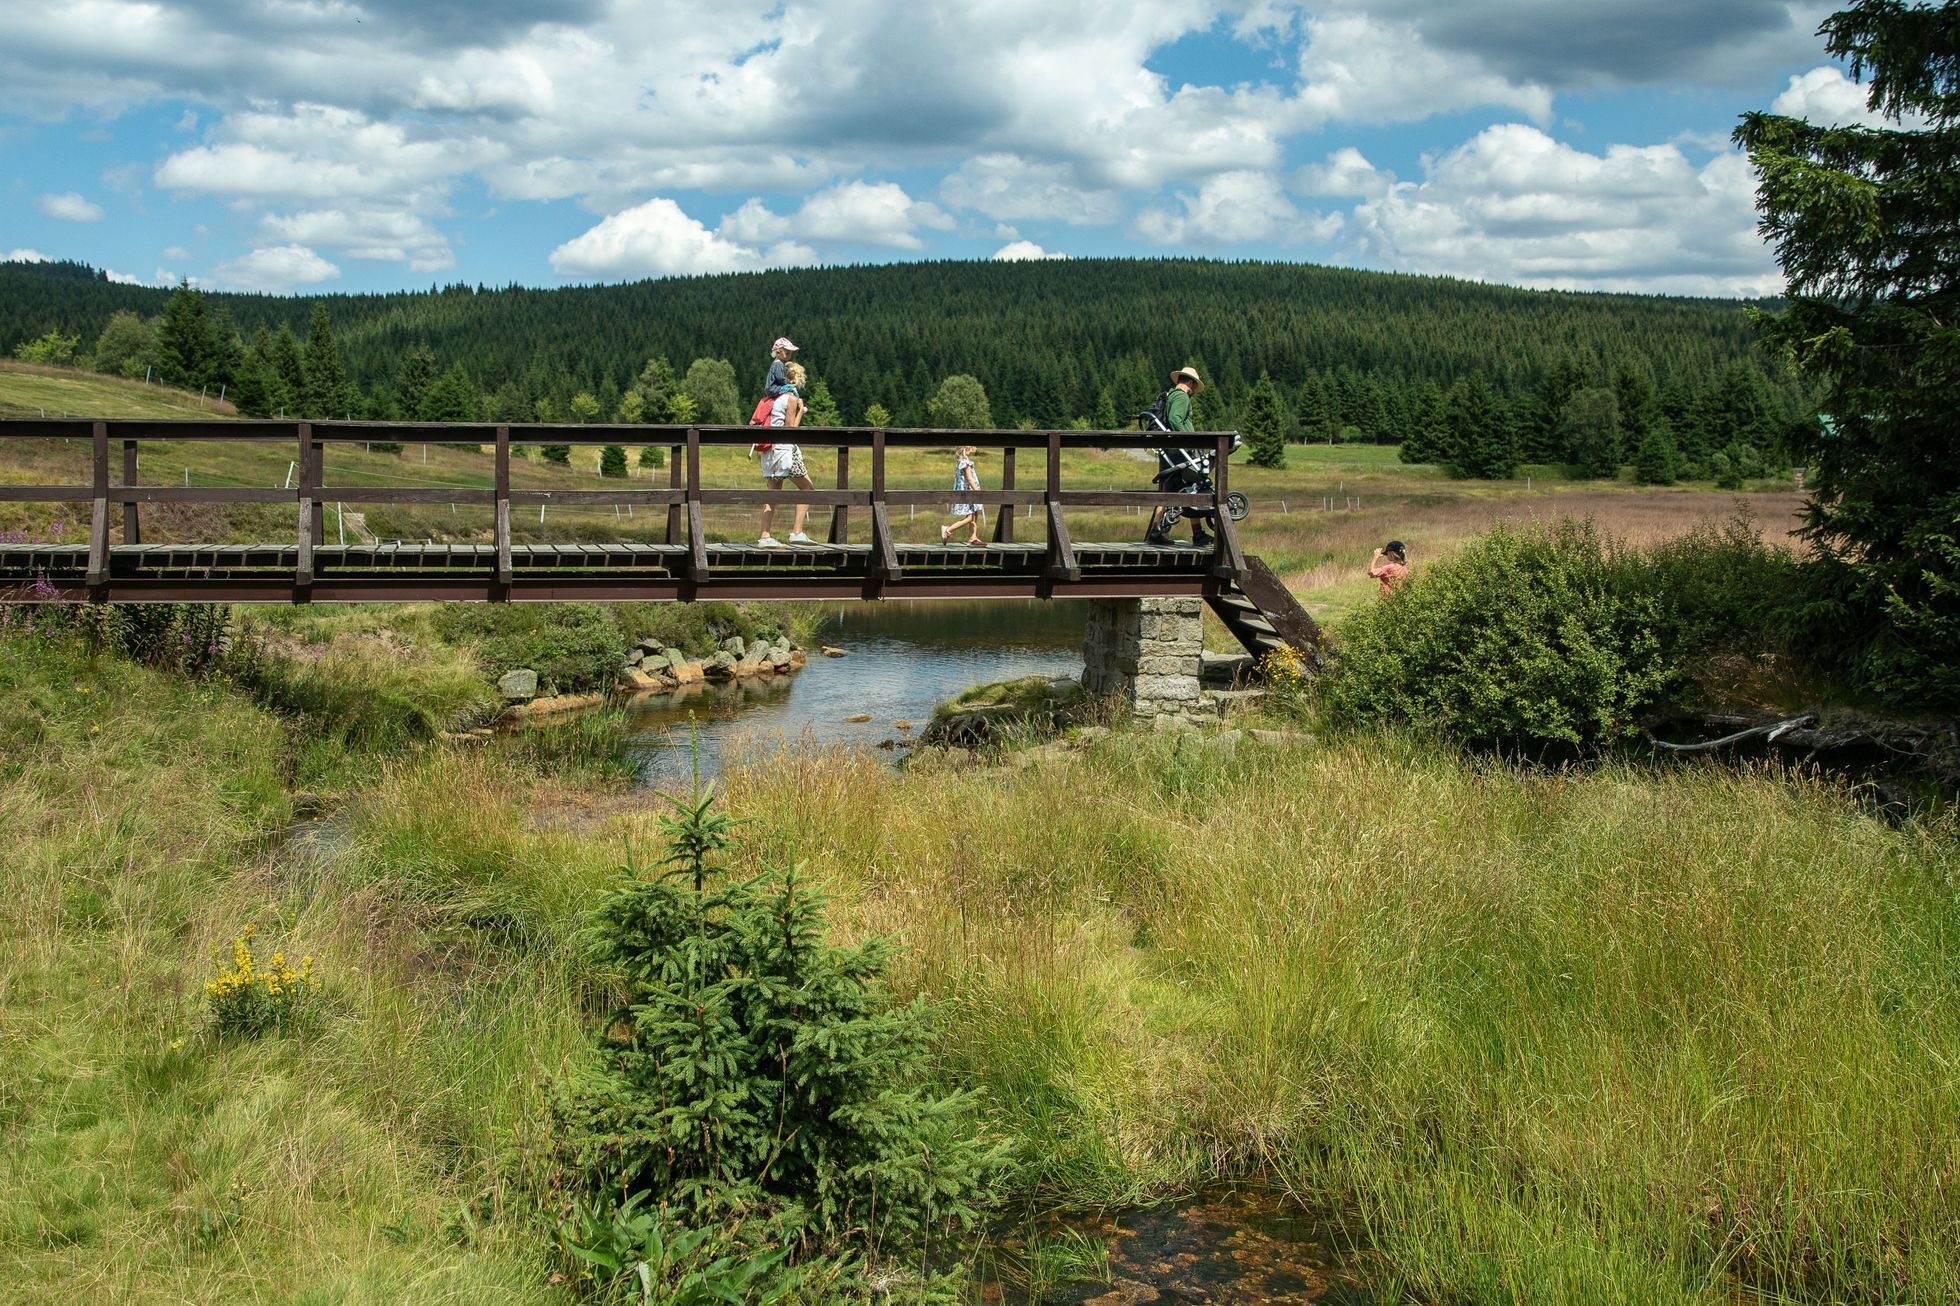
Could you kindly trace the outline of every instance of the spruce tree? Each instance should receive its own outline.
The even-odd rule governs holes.
[[[405,352],[396,373],[394,389],[394,407],[403,420],[453,420],[424,416],[424,398],[435,383],[438,375],[435,356],[426,344],[416,343]]]
[[[1505,479],[1514,474],[1518,460],[1517,437],[1509,414],[1488,383],[1480,375],[1461,381],[1452,389],[1448,406],[1448,460],[1452,476],[1488,479]]]
[[[481,420],[481,404],[475,385],[461,364],[457,362],[426,388],[420,398],[414,420],[432,422],[455,423],[475,422]]]
[[[1109,431],[1121,429],[1115,406],[1113,394],[1110,388],[1105,386],[1098,393],[1095,411],[1092,421],[1095,429]]]
[[[351,408],[352,393],[328,311],[324,304],[316,304],[312,310],[303,360],[303,376],[300,407],[302,416],[316,420],[332,420],[344,418]]]
[[[1614,391],[1594,386],[1575,392],[1564,405],[1560,428],[1560,441],[1570,461],[1589,477],[1611,477],[1617,475],[1621,463],[1622,435],[1617,402]]]
[[[213,381],[219,352],[218,334],[203,292],[192,287],[185,281],[180,283],[167,302],[157,333],[156,348],[158,379],[166,384],[200,389]]]
[[[1240,425],[1249,453],[1249,461],[1258,466],[1277,469],[1285,466],[1285,417],[1279,396],[1268,374],[1262,373],[1251,391],[1240,417]]]
[[[1650,427],[1637,448],[1634,467],[1636,483],[1646,485],[1673,485],[1678,477],[1679,457],[1670,431],[1665,422],[1656,421]]]
[[[837,403],[825,381],[819,378],[811,383],[803,423],[809,426],[831,427],[844,425]]]
[[[270,355],[280,385],[272,397],[276,404],[274,416],[295,415],[300,413],[305,393],[304,361],[302,347],[289,325],[282,323],[273,339]]]
[[[626,478],[628,471],[625,449],[618,445],[607,445],[602,447],[599,466],[599,472],[602,477],[613,478]]]

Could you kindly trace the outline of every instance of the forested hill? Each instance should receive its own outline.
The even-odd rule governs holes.
[[[303,337],[315,304],[326,306],[352,381],[356,407],[379,415],[405,357],[418,343],[431,347],[439,370],[460,364],[489,406],[527,417],[542,399],[560,411],[576,391],[591,392],[607,417],[651,357],[665,356],[679,373],[695,358],[730,359],[744,394],[759,389],[770,339],[789,334],[848,422],[880,403],[897,423],[923,419],[925,400],[945,375],[969,373],[983,382],[996,422],[1060,426],[1114,411],[1124,422],[1159,391],[1169,370],[1190,361],[1213,380],[1211,416],[1231,416],[1263,370],[1291,402],[1307,382],[1378,390],[1391,413],[1420,387],[1481,376],[1502,396],[1522,399],[1559,367],[1583,384],[1605,384],[1628,364],[1651,372],[1658,385],[1701,391],[1740,362],[1757,369],[1742,304],[1732,301],[1527,291],[1467,282],[1281,263],[1089,259],[1017,263],[937,262],[781,271],[548,289],[455,286],[426,292],[298,298],[212,293],[208,304],[248,342],[259,326],[289,325]],[[9,350],[52,329],[79,337],[84,355],[117,309],[159,315],[169,291],[111,283],[78,264],[0,264],[0,346]]]

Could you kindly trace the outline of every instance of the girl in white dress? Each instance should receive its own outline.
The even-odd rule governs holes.
[[[951,511],[958,519],[940,528],[942,544],[948,543],[950,535],[962,526],[969,528],[969,538],[964,542],[970,546],[982,546],[984,542],[978,531],[984,522],[984,505],[962,501],[953,503]],[[975,446],[962,446],[957,449],[956,471],[952,488],[956,493],[980,491],[981,487],[973,459],[976,452]]]

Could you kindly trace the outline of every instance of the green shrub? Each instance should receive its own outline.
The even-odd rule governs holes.
[[[1701,526],[1681,536],[1619,558],[1620,585],[1630,593],[1645,593],[1656,605],[1664,654],[1671,660],[1724,651],[1759,653],[1795,643],[1806,622],[1802,612],[1814,580],[1806,564],[1790,551],[1768,545],[1750,518],[1740,515],[1718,529]]]
[[[627,1203],[641,1194],[685,1229],[759,1221],[777,1238],[829,1249],[860,1240],[885,1246],[942,1221],[973,1222],[996,1154],[969,1131],[973,1103],[966,1094],[934,1090],[923,1077],[933,1048],[924,1004],[895,1005],[883,987],[892,949],[880,939],[842,948],[824,942],[824,903],[791,869],[738,880],[717,863],[733,828],[709,791],[662,821],[671,850],[662,873],[646,877],[633,867],[594,912],[586,937],[597,960],[617,974],[621,997],[601,1022],[597,1055],[559,1088],[554,1107],[555,1156],[564,1191],[587,1200]]]
[[[1345,625],[1337,670],[1329,682],[1330,704],[1342,717],[1427,724],[1464,741],[1526,747],[1560,745],[1587,748],[1627,737],[1675,679],[1663,655],[1660,605],[1652,595],[1624,583],[1622,560],[1591,526],[1566,520],[1551,528],[1497,527],[1454,557],[1438,563]]]

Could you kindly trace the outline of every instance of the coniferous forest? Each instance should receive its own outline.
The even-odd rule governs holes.
[[[1286,439],[1399,442],[1407,460],[1446,463],[1465,476],[1506,476],[1521,462],[1557,462],[1603,471],[1646,455],[1644,477],[1749,475],[1781,464],[1791,431],[1813,415],[1794,378],[1762,358],[1741,302],[1533,291],[1459,281],[1281,263],[1180,260],[1074,260],[1031,263],[939,262],[781,271],[549,289],[453,286],[422,292],[301,297],[171,291],[118,284],[83,264],[0,264],[0,341],[19,354],[196,386],[224,387],[246,413],[358,418],[736,422],[759,392],[770,340],[785,333],[799,342],[813,381],[811,422],[932,425],[934,397],[949,376],[977,378],[995,425],[1125,427],[1186,362],[1209,378],[1197,415],[1207,427],[1279,424]],[[1244,412],[1264,376],[1278,401]]]

